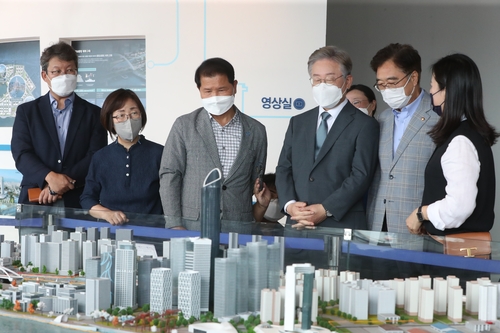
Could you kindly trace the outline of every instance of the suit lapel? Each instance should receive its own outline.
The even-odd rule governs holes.
[[[85,111],[81,104],[81,99],[76,95],[73,103],[72,112],[67,134],[63,157],[66,157],[71,149],[72,144],[75,139],[77,134],[77,130]]]
[[[203,108],[201,108],[198,114],[196,121],[196,129],[199,134],[202,138],[207,151],[213,162],[222,172],[222,164],[221,164],[218,151],[217,146],[213,132],[212,126],[210,122],[210,118],[207,111]]]
[[[242,113],[238,110],[237,112],[240,112],[240,119],[242,127],[242,135],[239,150],[236,159],[235,159],[226,179],[230,179],[236,171],[245,160],[248,154],[248,147],[250,147],[251,140],[253,133],[253,126],[246,121],[248,120],[244,118]],[[254,169],[253,172],[257,172]]]
[[[54,117],[50,103],[49,92],[45,96],[44,98],[40,99],[39,106],[40,111],[41,109],[41,118],[54,145],[61,154],[59,141],[55,124]]]
[[[420,103],[412,117],[403,135],[396,151],[392,162],[391,169],[395,165],[414,137],[419,132],[423,125],[427,122],[430,117],[429,112],[431,111],[428,106],[430,102],[427,93],[424,92],[424,94]]]
[[[352,122],[354,112],[349,108],[350,104],[348,102],[340,112],[333,124],[331,129],[330,129],[323,145],[321,148],[313,166],[314,167],[322,160],[331,148],[348,125]]]

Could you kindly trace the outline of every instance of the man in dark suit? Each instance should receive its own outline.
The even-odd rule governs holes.
[[[348,53],[334,46],[326,46],[315,51],[309,58],[308,67],[314,98],[319,106],[291,118],[276,170],[276,182],[280,204],[290,220],[296,221],[298,226],[315,226],[362,229],[367,229],[363,198],[371,182],[377,163],[379,128],[377,121],[363,113],[346,100],[345,95],[352,82],[351,70],[352,62]]]
[[[33,101],[20,105],[17,109],[12,135],[11,148],[17,169],[23,174],[19,203],[29,204],[28,191],[31,187],[41,189],[38,199],[39,204],[80,208],[79,199],[82,192],[92,155],[107,144],[106,132],[100,123],[100,108],[78,97],[74,92],[76,87],[78,60],[75,50],[69,45],[61,41],[45,49],[40,59],[42,70],[41,75],[51,91]]]

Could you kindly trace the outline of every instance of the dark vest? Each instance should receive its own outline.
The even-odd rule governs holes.
[[[437,230],[432,223],[428,221],[423,223],[428,233],[435,235],[441,235],[468,232],[488,231],[492,228],[494,220],[495,190],[495,174],[493,154],[491,148],[487,142],[482,138],[478,132],[471,128],[467,121],[462,121],[460,125],[443,144],[436,148],[427,165],[425,172],[425,185],[423,194],[422,205],[428,205],[442,199],[446,196],[445,188],[447,184],[441,164],[441,159],[453,138],[459,135],[465,136],[472,142],[476,149],[478,154],[480,165],[480,171],[479,178],[477,182],[478,191],[476,199],[476,206],[473,212],[460,227],[451,229]]]

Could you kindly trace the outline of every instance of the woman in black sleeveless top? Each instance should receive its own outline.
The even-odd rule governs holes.
[[[434,105],[442,107],[442,117],[429,134],[437,146],[427,165],[425,172],[425,184],[422,203],[407,219],[406,223],[410,232],[414,234],[428,233],[435,235],[442,235],[467,232],[490,231],[494,221],[495,187],[495,173],[493,156],[491,148],[499,135],[487,121],[483,111],[482,88],[480,73],[473,60],[462,54],[454,54],[442,58],[432,66],[431,94]]]

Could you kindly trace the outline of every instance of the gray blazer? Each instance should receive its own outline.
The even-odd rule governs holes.
[[[427,163],[435,148],[434,144],[427,133],[439,121],[439,116],[432,110],[430,96],[425,90],[421,102],[411,119],[393,158],[393,147],[394,115],[392,109],[387,109],[379,114],[378,119],[380,124],[379,165],[375,174],[368,198],[367,214],[369,229],[376,231],[381,231],[385,213],[387,220],[388,232],[409,233],[406,226],[406,219],[413,210],[421,205],[424,186],[424,174]]]
[[[166,220],[166,227],[180,226],[182,220],[199,220],[201,207],[201,190],[205,177],[214,168],[222,168],[208,112],[202,107],[190,113],[179,117],[175,122],[167,139],[164,149],[159,173],[160,177],[160,194]],[[265,171],[267,154],[267,138],[265,128],[262,124],[237,110],[240,114],[243,132],[238,154],[227,177],[223,181],[221,200],[222,219],[236,221],[253,221],[252,206],[253,184],[258,175],[258,167],[261,163]]]
[[[322,222],[319,226],[328,227],[366,229],[366,219],[363,203],[363,197],[371,183],[377,162],[379,126],[376,120],[364,114],[348,102],[341,111],[329,132],[316,160],[314,159],[315,141],[318,117],[318,107],[291,118],[282,149],[276,171],[276,182],[279,200],[282,210],[287,202],[291,200],[303,201],[309,204],[322,204],[333,215]]]

